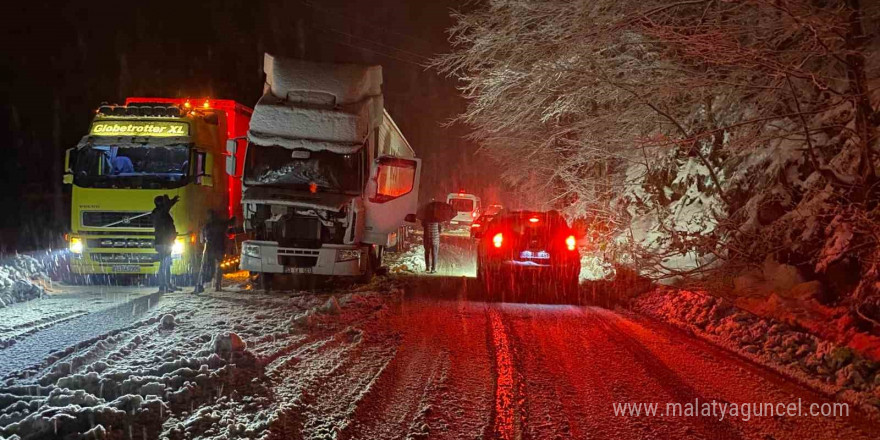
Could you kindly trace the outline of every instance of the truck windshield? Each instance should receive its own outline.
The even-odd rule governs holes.
[[[106,188],[142,188],[146,189],[175,188],[186,184],[189,166],[189,145],[153,146],[148,145],[136,146],[96,145],[78,150],[74,167],[74,184],[83,187]]]
[[[363,148],[354,153],[344,154],[322,151],[294,150],[278,146],[262,146],[249,144],[244,175],[246,185],[281,187],[302,190],[308,190],[314,185],[317,191],[341,193],[361,193],[364,173]]]

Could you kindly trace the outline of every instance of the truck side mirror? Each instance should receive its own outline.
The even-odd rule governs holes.
[[[63,176],[63,184],[72,184],[74,179],[73,178],[72,170],[71,165],[71,153],[73,149],[67,149],[65,152],[64,167],[65,173]]]
[[[71,162],[71,153],[73,149],[71,148],[72,149],[67,149],[65,152],[64,167],[65,173],[72,173]]]
[[[228,176],[236,177],[237,165],[237,139],[228,139],[226,142],[226,148],[227,154],[225,160],[226,172]]]

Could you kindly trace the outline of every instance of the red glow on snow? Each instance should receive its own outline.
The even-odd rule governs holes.
[[[497,372],[495,415],[496,439],[514,439],[514,369],[507,336],[502,322],[497,312],[490,313]]]

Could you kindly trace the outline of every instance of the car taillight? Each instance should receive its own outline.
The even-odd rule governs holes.
[[[572,251],[575,250],[576,246],[576,241],[575,237],[572,235],[567,237],[565,241],[567,246],[568,250]]]
[[[500,248],[502,246],[503,242],[503,234],[501,233],[497,233],[493,238],[493,243],[496,248]]]
[[[473,223],[471,227],[472,228],[478,228],[482,226],[478,223]]]
[[[537,223],[539,222],[539,218],[535,217],[533,217],[529,219],[529,222],[533,223]]]
[[[476,218],[477,217],[477,213],[478,212],[474,211],[472,213],[472,218]]]

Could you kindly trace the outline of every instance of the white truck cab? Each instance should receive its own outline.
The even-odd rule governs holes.
[[[461,191],[457,193],[449,193],[447,197],[447,204],[451,205],[456,212],[455,217],[449,222],[453,226],[468,226],[480,215],[481,209],[481,200],[477,196]]]
[[[242,244],[241,269],[264,275],[283,273],[346,276],[370,275],[381,263],[382,249],[395,245],[401,228],[415,224],[421,164],[399,129],[383,108],[381,66],[322,64],[273,57],[267,53],[264,64],[266,79],[264,94],[255,107],[247,138],[228,144],[227,173],[242,169],[244,227],[250,238]],[[243,166],[234,164],[237,148],[247,148]]]

